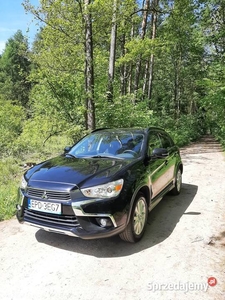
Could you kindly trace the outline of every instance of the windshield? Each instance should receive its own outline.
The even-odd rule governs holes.
[[[144,138],[143,134],[128,132],[122,133],[114,132],[116,133],[110,132],[106,132],[98,131],[100,132],[95,132],[85,137],[74,146],[72,148],[69,152],[69,154],[78,157],[92,157],[96,158],[105,157],[116,157],[119,159],[129,159],[139,157],[141,152]]]

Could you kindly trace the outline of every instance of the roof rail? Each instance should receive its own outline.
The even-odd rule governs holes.
[[[95,130],[91,131],[92,133],[98,131],[104,130],[107,129],[112,129],[110,128],[105,127],[103,128],[93,129]]]

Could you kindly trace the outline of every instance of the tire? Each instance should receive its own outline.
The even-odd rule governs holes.
[[[173,195],[179,195],[181,191],[182,185],[182,174],[181,169],[178,169],[177,173],[176,174],[175,182],[175,186],[171,191],[170,193]]]
[[[138,193],[133,205],[132,211],[131,213],[129,222],[125,230],[119,235],[122,240],[133,243],[140,241],[144,233],[146,226],[148,214],[148,209],[147,202],[145,197],[143,193]]]

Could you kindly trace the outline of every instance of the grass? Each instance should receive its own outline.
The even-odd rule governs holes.
[[[19,185],[20,177],[22,173],[16,159],[11,157],[7,157],[9,158],[2,159],[0,162],[0,179],[1,183],[0,190],[0,221],[11,218],[15,213],[15,206],[17,195],[17,186]]]
[[[16,209],[17,189],[16,184],[12,183],[0,188],[0,221],[4,220],[9,219],[14,215],[15,215]]]
[[[27,170],[22,166],[28,162],[33,162],[37,163],[58,155],[62,153],[65,146],[72,144],[66,138],[60,137],[54,137],[44,145],[40,145],[40,148],[34,152],[30,151],[31,152],[22,153],[16,157],[11,156],[0,159],[0,183],[1,181],[0,190],[0,221],[6,220],[11,218],[15,215],[16,211],[17,197],[18,189],[22,175]]]

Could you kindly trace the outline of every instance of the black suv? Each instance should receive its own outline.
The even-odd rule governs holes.
[[[65,234],[86,239],[109,237],[118,234],[124,241],[137,242],[142,238],[146,225],[148,214],[159,202],[166,193],[170,192],[176,195],[180,193],[182,181],[183,166],[178,148],[168,134],[160,128],[151,127],[146,129],[137,128],[115,129],[98,129],[83,138],[73,146],[64,148],[64,154],[41,163],[27,170],[22,179],[19,191],[17,210],[17,217],[19,221],[48,231]]]

